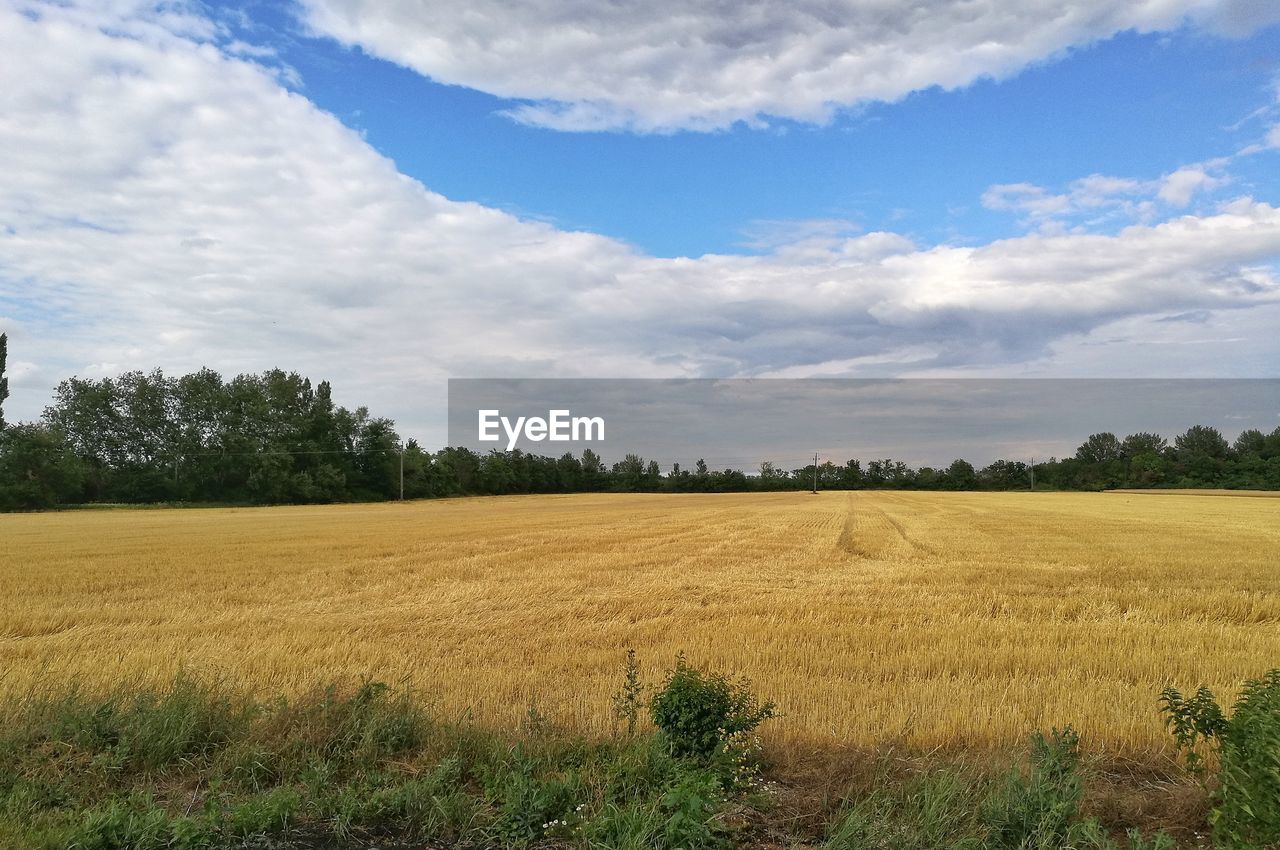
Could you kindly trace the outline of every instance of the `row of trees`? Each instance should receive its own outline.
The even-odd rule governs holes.
[[[734,469],[712,471],[700,459],[693,468],[667,467],[632,454],[608,467],[592,450],[551,458],[515,451],[480,454],[461,447],[428,452],[411,440],[403,443],[390,420],[371,416],[364,406],[351,411],[332,402],[330,385],[278,370],[226,380],[207,369],[172,379],[157,370],[98,380],[64,380],[39,423],[4,424],[0,407],[0,509],[27,509],[88,502],[296,503],[393,499],[437,497],[477,494],[550,493],[606,491],[701,492],[801,490],[816,485],[821,489],[1029,489],[1034,471],[1024,462],[1001,460],[979,469],[960,459],[943,468],[914,468],[893,459],[820,464],[785,470],[766,462],[750,474]],[[1058,489],[1177,486],[1280,489],[1280,427],[1269,434],[1246,430],[1231,444],[1214,428],[1196,426],[1169,442],[1157,434],[1139,433],[1120,439],[1109,433],[1093,434],[1072,457],[1035,464],[1034,479],[1040,487]],[[0,406],[5,399],[5,338],[0,334]]]

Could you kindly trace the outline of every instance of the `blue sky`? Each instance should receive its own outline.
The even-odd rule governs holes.
[[[61,379],[159,367],[173,374],[208,366],[229,375],[280,367],[331,380],[339,400],[390,416],[429,446],[444,439],[448,378],[1277,377],[1280,352],[1280,5],[1249,0],[914,0],[690,0],[619,4],[550,0],[310,0],[210,3],[193,0],[0,0],[0,162],[0,328],[10,335],[8,419],[36,418]]]
[[[984,208],[978,199],[992,183],[1027,182],[1057,188],[1085,174],[1100,173],[1154,179],[1187,163],[1215,158],[1246,146],[1264,125],[1252,113],[1271,104],[1280,64],[1280,27],[1264,27],[1246,37],[1227,37],[1190,28],[1141,35],[1129,32],[1046,59],[1004,80],[985,79],[955,91],[934,87],[906,95],[900,102],[859,104],[822,126],[784,120],[763,131],[740,124],[722,131],[645,134],[606,131],[571,133],[520,124],[502,114],[514,101],[460,86],[437,83],[422,74],[306,31],[297,8],[228,4],[252,23],[236,27],[244,38],[271,45],[299,75],[298,91],[357,130],[401,169],[454,200],[468,200],[628,241],[659,257],[752,252],[770,223],[847,220],[851,230],[896,230],[926,241],[979,242],[1019,233],[1016,216]],[[1235,169],[1238,184],[1264,199],[1276,201],[1275,161]]]

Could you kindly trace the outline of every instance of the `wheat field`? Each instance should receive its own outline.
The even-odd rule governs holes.
[[[746,676],[783,711],[765,735],[772,745],[872,744],[890,738],[923,747],[990,748],[1021,741],[1030,730],[1072,721],[1091,749],[1135,757],[1168,752],[1155,697],[1165,684],[1208,685],[1227,695],[1280,661],[1280,500],[1179,495],[834,493],[533,496],[345,506],[178,510],[105,510],[0,517],[0,694],[12,696],[73,681],[92,689],[191,672],[270,694],[370,676],[412,686],[442,715],[498,725],[518,724],[532,704],[555,724],[606,732],[625,648],[634,646],[650,681],[682,651],[696,664]]]

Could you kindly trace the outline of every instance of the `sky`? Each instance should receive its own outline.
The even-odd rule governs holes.
[[[1217,428],[1230,439],[1247,429],[1273,430],[1280,412],[1280,379],[887,379],[456,379],[449,381],[449,444],[480,452],[513,448],[548,457],[590,449],[609,464],[629,453],[691,470],[700,458],[712,469],[736,468],[753,474],[765,460],[781,470],[796,470],[818,461],[843,466],[849,459],[872,460],[890,458],[917,467],[944,468],[959,456],[981,468],[999,459],[1028,463],[1072,456],[1088,434],[1099,432],[1103,415],[1106,431],[1121,435],[1155,432],[1173,440],[1196,424]],[[531,435],[523,425],[530,420],[553,421],[558,425],[537,425]]]
[[[8,420],[38,417],[59,380],[159,367],[173,374],[208,366],[229,375],[279,367],[332,381],[339,402],[366,405],[430,447],[445,441],[447,378],[1280,377],[1280,5],[1264,0],[813,0],[613,4],[582,0],[330,0],[182,2],[0,0],[0,328],[10,335]]]

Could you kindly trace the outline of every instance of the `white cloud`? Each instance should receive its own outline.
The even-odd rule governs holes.
[[[773,0],[616,3],[582,0],[301,0],[312,29],[441,81],[529,102],[510,111],[520,121],[565,130],[628,129],[642,131],[724,128],[740,120],[757,125],[772,117],[825,123],[837,109],[873,101],[894,101],[930,86],[961,87],[983,77],[1004,77],[1036,62],[1127,30],[1162,31],[1191,22],[1221,33],[1241,34],[1280,18],[1280,7],[1268,0],[1027,0],[996,2],[960,0]]]
[[[48,6],[35,16],[0,7],[0,159],[0,303],[17,363],[9,416],[35,416],[57,379],[76,373],[160,366],[172,371],[208,365],[228,373],[279,366],[333,379],[343,397],[367,403],[429,439],[443,437],[439,416],[445,376],[663,376],[797,374],[824,364],[862,374],[896,367],[948,368],[1025,362],[1107,323],[1200,310],[1246,313],[1280,303],[1280,283],[1271,264],[1280,253],[1280,209],[1242,197],[1211,212],[1128,227],[1114,234],[1030,235],[975,247],[923,246],[894,233],[847,234],[835,226],[810,228],[803,239],[762,256],[650,257],[605,236],[572,232],[438,195],[402,174],[352,130],[280,84],[275,71],[219,49],[187,19],[107,17],[97,10]],[[1271,351],[1269,337],[1259,336],[1255,349]]]
[[[1158,193],[1160,199],[1174,206],[1187,207],[1198,192],[1206,192],[1223,185],[1227,182],[1226,178],[1213,176],[1201,166],[1190,166],[1181,168],[1162,178]]]
[[[1070,223],[1078,233],[1107,223],[1152,222],[1158,214],[1157,201],[1170,208],[1185,209],[1199,196],[1208,195],[1232,182],[1226,170],[1232,158],[1226,157],[1181,167],[1156,179],[1141,181],[1136,179],[1094,174],[1072,181],[1063,192],[1054,193],[1044,187],[1027,183],[996,184],[988,188],[981,199],[986,208],[999,211],[1011,211],[1021,214],[1025,222],[1049,233],[1067,232]]]
[[[1072,200],[1068,194],[1053,194],[1041,186],[1025,183],[1020,183],[992,185],[982,196],[982,204],[989,209],[1005,211],[1017,211],[1025,214],[1034,219],[1051,218],[1066,214],[1072,210]]]

